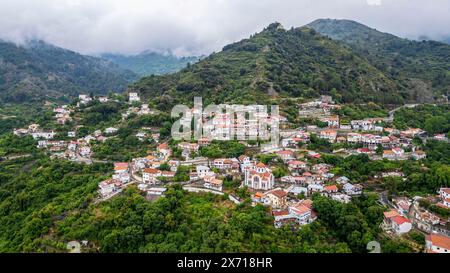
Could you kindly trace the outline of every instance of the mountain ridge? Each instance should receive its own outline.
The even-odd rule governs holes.
[[[351,20],[319,19],[307,25],[322,34],[336,40],[344,43],[361,56],[363,56],[376,67],[387,75],[394,79],[409,90],[414,100],[419,101],[431,102],[435,99],[439,99],[440,95],[447,95],[448,89],[450,85],[450,45],[435,41],[416,41],[398,37],[391,34],[382,32]]]
[[[105,94],[109,91],[119,92],[125,90],[128,85],[137,78],[133,72],[121,69],[111,62],[98,58],[84,55],[37,40],[32,40],[22,45],[18,45],[10,42],[0,41],[0,100],[8,102],[39,101],[46,99],[60,99],[75,96],[81,93]]]
[[[172,75],[146,77],[131,86],[130,90],[141,92],[147,98],[161,97],[164,105],[169,105],[174,102],[179,101],[178,97],[186,97],[189,101],[194,96],[200,95],[207,98],[213,102],[243,102],[266,101],[272,97],[285,96],[302,97],[307,98],[322,95],[331,95],[345,102],[357,102],[374,101],[398,104],[403,103],[408,97],[407,93],[399,89],[395,81],[381,72],[363,57],[353,52],[350,48],[339,42],[331,39],[306,26],[286,30],[278,23],[272,23],[262,31],[238,42],[225,46],[221,52],[212,54],[199,62]]]

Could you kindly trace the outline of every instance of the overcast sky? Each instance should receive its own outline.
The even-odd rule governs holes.
[[[450,35],[450,0],[94,0],[0,0],[0,39],[18,42],[28,39],[41,39],[59,46],[87,54],[95,54],[106,52],[132,54],[146,50],[161,51],[169,49],[179,55],[198,55],[220,50],[224,45],[247,37],[275,21],[282,23],[287,28],[301,26],[319,18],[352,19],[385,32],[389,32],[404,37],[415,38],[423,34],[435,39]]]

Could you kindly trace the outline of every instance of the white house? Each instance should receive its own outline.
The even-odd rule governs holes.
[[[34,132],[32,133],[32,137],[35,139],[53,139],[56,134],[56,133],[52,131],[50,132]]]
[[[363,187],[362,186],[358,184],[354,185],[350,183],[345,183],[343,186],[343,191],[348,195],[358,195],[362,194]]]
[[[102,96],[98,98],[99,102],[104,103],[108,102],[109,98],[108,100],[108,97],[104,96]]]
[[[108,127],[110,128],[106,128],[104,132],[106,134],[114,134],[118,132],[118,129],[113,127]]]
[[[129,94],[129,102],[138,102],[140,101],[140,97],[139,97],[138,93],[132,92],[130,93]]]
[[[197,176],[201,179],[202,179],[207,176],[214,176],[215,174],[211,171],[209,167],[200,165],[198,166],[196,166],[196,168]]]
[[[341,193],[336,193],[332,195],[331,194],[331,199],[342,203],[350,203],[351,199],[351,197],[349,195]]]
[[[112,177],[112,178],[120,181],[125,184],[130,182],[131,178],[129,173],[127,171],[126,173],[122,173],[114,174]]]
[[[79,95],[79,99],[82,104],[86,104],[91,101],[92,101],[92,99],[89,95],[81,94]]]
[[[102,197],[105,197],[110,195],[115,192],[121,188],[122,184],[121,182],[115,179],[111,179],[101,182],[99,185],[99,192]]]
[[[425,152],[421,150],[418,150],[412,153],[412,157],[416,160],[426,159],[424,158],[426,158],[426,154]]]

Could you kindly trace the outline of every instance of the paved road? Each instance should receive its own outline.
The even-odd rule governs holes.
[[[420,104],[406,104],[402,106],[400,106],[390,111],[389,112],[389,116],[387,120],[391,122],[395,121],[394,120],[394,118],[395,112],[401,109],[406,108],[413,108],[419,105]]]
[[[1,156],[0,161],[13,160],[17,159],[22,158],[30,157],[32,155],[30,154],[26,154],[22,155],[19,155],[6,157],[2,157]]]
[[[386,206],[390,208],[393,208],[394,207],[393,204],[389,201],[388,196],[388,191],[384,191],[379,194],[379,200],[381,204]]]
[[[224,193],[222,192],[210,189],[193,187],[189,186],[184,186],[183,189],[189,192],[199,193],[200,192],[212,193],[218,195],[224,195]],[[236,204],[240,204],[241,202],[235,197],[231,195],[227,195],[229,196],[229,200],[235,203]]]

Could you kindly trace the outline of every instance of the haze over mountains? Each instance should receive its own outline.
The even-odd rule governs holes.
[[[343,102],[366,102],[371,101],[387,104],[399,104],[412,101],[429,102],[441,99],[443,94],[447,94],[450,84],[450,45],[433,41],[418,42],[400,38],[390,34],[380,32],[353,21],[324,19],[314,21],[307,26],[285,30],[279,23],[274,23],[247,39],[225,46],[221,52],[214,53],[196,63],[198,58],[179,58],[147,52],[136,56],[102,55],[109,60],[82,55],[40,42],[34,42],[26,47],[4,42],[0,42],[0,98],[6,101],[19,101],[77,95],[83,93],[105,94],[109,91],[123,91],[141,75],[175,73],[167,75],[145,77],[130,86],[128,90],[135,90],[167,108],[177,102],[189,100],[198,95],[215,102],[245,102],[266,101],[278,97],[313,97],[323,94],[328,94]]]
[[[146,76],[154,74],[157,75],[161,75],[176,72],[184,68],[189,64],[192,64],[198,61],[201,57],[178,57],[170,53],[164,54],[153,52],[144,52],[137,55],[106,54],[102,54],[101,57],[110,61],[125,69],[131,70],[132,71],[140,76]]]

